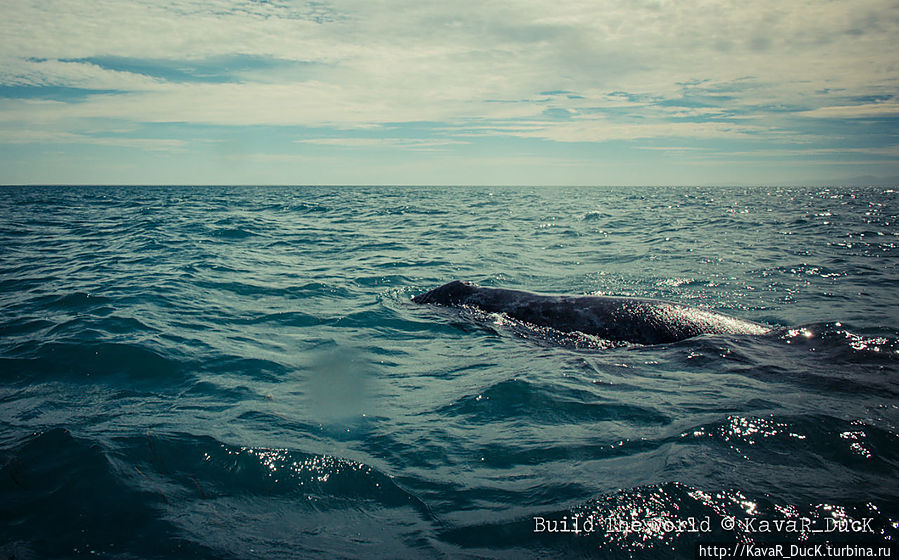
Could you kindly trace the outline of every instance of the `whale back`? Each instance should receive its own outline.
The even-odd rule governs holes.
[[[412,302],[423,304],[435,304],[449,306],[460,306],[465,305],[466,300],[472,295],[482,288],[473,284],[456,280],[433,289],[423,294],[412,298]]]
[[[507,289],[482,287],[465,282],[453,281],[414,298],[413,302],[458,307],[473,307],[489,313],[501,313],[524,322],[565,332],[581,332],[608,340],[650,344],[668,343],[705,334],[741,334],[760,335],[771,331],[763,325],[711,311],[669,302],[628,298],[589,296],[546,295]]]

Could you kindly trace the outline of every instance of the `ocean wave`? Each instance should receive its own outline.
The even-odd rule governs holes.
[[[531,515],[503,522],[468,525],[442,530],[441,538],[466,550],[489,548],[530,556],[545,555],[553,556],[651,558],[681,558],[693,556],[697,543],[722,542],[726,543],[805,542],[819,543],[825,530],[828,543],[859,542],[858,533],[838,529],[854,526],[871,531],[866,538],[884,543],[897,536],[892,515],[868,503],[837,505],[825,502],[813,503],[796,503],[782,502],[763,495],[754,496],[737,489],[705,489],[677,482],[634,487],[599,496],[572,508],[552,511],[534,511]]]
[[[622,404],[589,392],[556,386],[543,386],[517,378],[496,383],[473,395],[469,395],[438,411],[442,414],[450,416],[464,415],[469,421],[484,423],[518,417],[526,418],[529,422],[556,424],[591,422],[625,422],[632,425],[665,425],[672,419],[652,408],[628,404]]]
[[[183,363],[179,359],[167,356],[161,351],[137,343],[73,341],[53,341],[41,343],[24,343],[7,352],[5,379],[16,379],[63,379],[75,382],[113,382],[118,378],[140,383],[165,384],[181,380],[184,373]]]
[[[305,533],[333,518],[332,512],[352,516],[361,511],[375,512],[399,508],[413,512],[428,524],[434,519],[427,505],[384,473],[361,462],[288,449],[228,445],[209,437],[174,433],[124,436],[105,441],[76,436],[64,428],[54,428],[28,437],[2,451],[3,465],[0,469],[0,490],[4,494],[0,515],[5,522],[0,530],[0,540],[7,551],[49,557],[89,554],[164,557],[231,557],[236,551],[215,545],[240,518],[235,508],[260,511],[256,523],[267,523],[272,513],[294,526],[293,542],[274,557],[288,557],[304,550]],[[209,531],[220,538],[194,532],[191,523],[198,514],[209,521]]]

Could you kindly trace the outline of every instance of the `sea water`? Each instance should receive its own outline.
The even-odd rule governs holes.
[[[899,194],[893,189],[866,187],[682,187],[678,188],[380,187],[0,187],[0,558],[527,558],[531,557],[694,558],[707,543],[890,543],[899,537],[899,295]],[[621,344],[529,326],[500,315],[414,304],[410,297],[454,279],[537,292],[628,296],[675,301],[771,325],[771,336],[703,336],[657,347]]]

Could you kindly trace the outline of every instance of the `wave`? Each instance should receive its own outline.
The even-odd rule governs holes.
[[[243,557],[248,552],[231,548],[230,533],[237,523],[243,532],[255,525],[248,533],[281,531],[269,525],[273,515],[293,527],[293,536],[280,544],[257,542],[264,557],[295,557],[303,548],[307,536],[343,515],[351,518],[359,512],[390,516],[389,510],[400,509],[425,524],[433,523],[433,515],[423,502],[378,469],[358,461],[288,449],[228,445],[210,437],[176,433],[132,435],[105,440],[77,436],[62,428],[54,428],[28,437],[2,450],[0,520],[0,542],[6,543],[1,550],[45,557],[93,554],[116,557]],[[242,517],[245,511],[257,511],[255,520]],[[196,523],[206,526],[206,532],[196,532]]]
[[[4,522],[0,524],[0,550],[21,557],[59,558],[84,555],[133,555],[143,557],[161,557],[175,554],[203,558],[217,558],[215,552],[202,544],[186,541],[179,536],[177,527],[165,518],[159,507],[169,501],[162,490],[150,484],[134,484],[132,473],[123,470],[107,449],[95,441],[75,436],[64,428],[55,428],[34,435],[2,452],[4,465],[0,470],[0,517]]]
[[[798,542],[869,542],[886,546],[899,535],[894,522],[895,511],[885,511],[868,502],[840,505],[828,503],[784,503],[762,495],[749,495],[737,489],[706,489],[677,482],[668,482],[629,488],[602,495],[568,509],[546,511],[536,510],[530,515],[503,522],[466,525],[443,530],[440,538],[465,550],[486,548],[529,556],[553,556],[669,559],[693,557],[698,543],[721,542],[731,543]],[[853,526],[865,531],[863,538],[847,528]]]
[[[830,322],[826,323],[813,323],[780,331],[780,338],[788,344],[822,354],[825,359],[848,363],[869,361],[899,362],[899,332],[891,328],[870,328],[860,332],[850,326],[846,326],[839,322]]]
[[[586,391],[556,386],[543,386],[517,378],[493,384],[476,395],[469,395],[448,406],[438,409],[442,415],[467,417],[469,421],[481,423],[517,417],[521,417],[535,423],[560,424],[591,422],[622,422],[635,425],[664,425],[672,421],[669,417],[649,407],[615,402]]]
[[[0,358],[5,363],[3,378],[8,379],[34,380],[63,379],[77,382],[98,381],[110,381],[117,378],[123,378],[133,382],[163,384],[182,379],[184,372],[184,363],[144,344],[117,342],[53,341],[41,343],[23,343],[7,353],[7,357]]]

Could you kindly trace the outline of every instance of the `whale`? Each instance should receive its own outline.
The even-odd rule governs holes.
[[[580,332],[611,341],[650,345],[672,343],[705,334],[738,335],[762,335],[770,333],[773,329],[765,325],[708,310],[665,301],[622,297],[562,295],[549,295],[509,289],[484,287],[472,283],[455,280],[412,298],[415,303],[461,308],[473,308],[489,313],[500,313],[519,321],[568,333]]]

